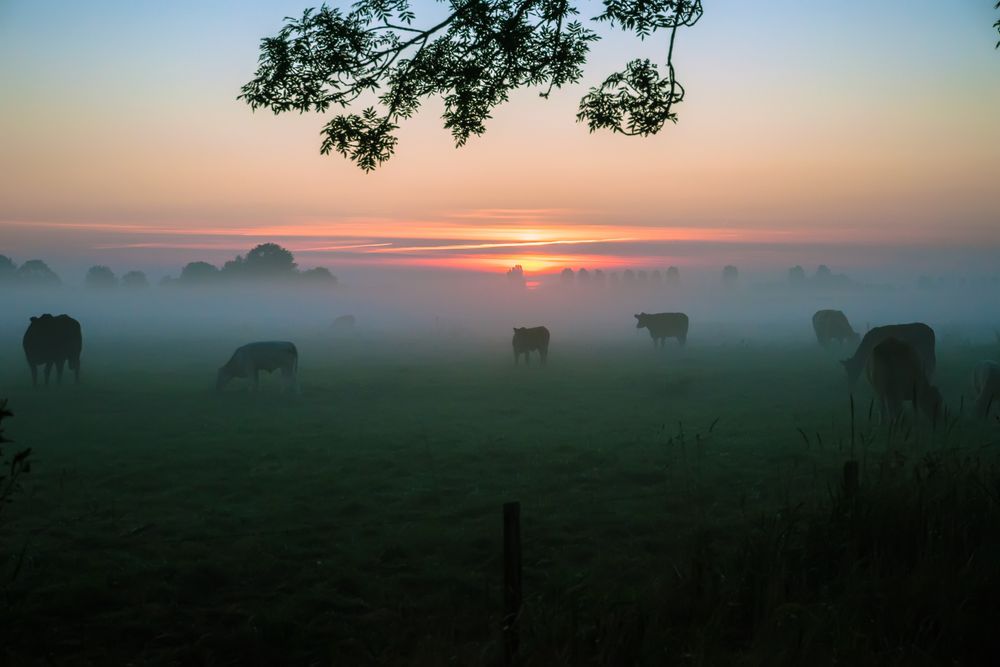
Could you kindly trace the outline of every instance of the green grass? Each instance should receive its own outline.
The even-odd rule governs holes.
[[[524,652],[528,664],[733,664],[794,664],[805,657],[825,665],[833,655],[876,660],[877,641],[856,641],[823,604],[872,603],[871,591],[830,593],[836,582],[875,586],[885,581],[863,567],[815,576],[827,583],[789,583],[804,554],[821,555],[849,530],[830,518],[845,508],[837,490],[841,466],[851,455],[849,402],[836,354],[804,346],[724,345],[655,352],[647,341],[554,347],[548,368],[513,366],[508,341],[436,345],[388,339],[337,341],[300,340],[302,394],[282,395],[276,375],[255,395],[234,387],[221,396],[210,390],[215,369],[231,350],[225,341],[155,343],[155,356],[136,340],[87,340],[81,385],[32,391],[22,359],[12,353],[0,358],[13,417],[7,434],[34,451],[32,471],[0,530],[4,554],[16,555],[27,540],[26,560],[3,600],[3,658],[10,664],[103,665],[495,664],[498,659],[501,594],[501,504],[512,499],[522,502],[525,571]],[[887,430],[868,422],[868,393],[857,398],[855,452],[865,469],[867,531],[910,515],[912,469],[932,455],[963,475],[989,479],[998,427],[961,418],[932,430],[923,423],[887,443]],[[971,367],[994,350],[964,346],[939,350],[939,384],[954,412],[963,393],[968,413]],[[884,665],[907,640],[927,655],[927,665],[941,657],[909,632],[921,619],[902,619],[898,643],[886,638]],[[749,561],[782,569],[748,584]],[[989,495],[937,505],[965,512]],[[764,556],[760,546],[781,535],[791,537]],[[863,539],[855,516],[850,545],[879,543]],[[882,462],[903,461],[891,484]],[[897,496],[875,502],[876,491],[906,488]],[[760,590],[760,582],[781,583],[782,593]],[[932,581],[934,562],[918,560]],[[997,544],[981,535],[975,549]]]

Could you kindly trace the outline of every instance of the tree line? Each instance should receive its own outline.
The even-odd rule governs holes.
[[[189,262],[182,268],[178,277],[167,276],[159,283],[164,286],[202,286],[248,282],[277,282],[322,285],[335,285],[338,279],[325,267],[317,267],[303,270],[298,267],[291,252],[275,243],[265,243],[254,247],[245,255],[238,255],[232,260],[226,262],[221,268],[204,261]],[[0,284],[28,286],[57,286],[62,284],[62,280],[43,260],[37,259],[28,260],[19,266],[7,256],[0,255]],[[146,288],[150,285],[146,274],[138,270],[128,271],[119,278],[110,267],[103,265],[94,265],[85,273],[84,283],[87,287],[100,289],[117,287],[134,288]]]

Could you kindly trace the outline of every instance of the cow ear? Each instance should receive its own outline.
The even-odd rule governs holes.
[[[38,318],[35,316],[31,316],[30,319],[31,322],[35,322]]]
[[[640,315],[639,314],[635,314],[634,316],[636,319],[640,319]]]

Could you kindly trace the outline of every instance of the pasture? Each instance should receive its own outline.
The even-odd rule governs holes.
[[[33,447],[33,467],[22,492],[4,511],[2,534],[5,576],[23,551],[19,571],[2,602],[5,665],[121,665],[498,664],[501,607],[501,504],[521,501],[525,589],[522,643],[527,664],[728,664],[761,652],[757,637],[732,636],[712,623],[718,612],[664,600],[660,592],[699,580],[697,563],[735,553],[752,533],[788,511],[822,514],[836,495],[844,460],[859,459],[864,484],[887,457],[914,463],[935,452],[961,451],[993,466],[1000,427],[962,417],[933,427],[922,421],[893,433],[868,420],[869,390],[863,383],[856,399],[853,455],[849,400],[839,354],[806,342],[779,345],[737,336],[654,351],[647,335],[573,343],[554,330],[548,367],[513,365],[509,337],[414,341],[392,336],[298,336],[301,395],[281,394],[278,376],[264,376],[257,395],[237,381],[222,395],[213,392],[214,373],[233,350],[234,338],[88,337],[85,333],[81,384],[34,390],[14,336],[0,350],[3,392],[16,416],[4,425],[17,445]],[[971,410],[971,370],[978,359],[996,357],[996,345],[939,344],[937,382],[953,412]],[[824,639],[799,639],[810,650],[821,651]]]

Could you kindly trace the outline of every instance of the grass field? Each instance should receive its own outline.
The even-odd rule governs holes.
[[[691,633],[700,622],[684,610],[634,619],[635,609],[671,606],[657,592],[690,580],[697,554],[735,552],[764,518],[795,508],[821,514],[836,494],[842,464],[852,456],[849,402],[837,354],[809,345],[777,346],[738,341],[654,352],[647,339],[554,345],[548,367],[513,367],[508,341],[416,342],[388,337],[333,340],[299,337],[301,395],[282,395],[275,375],[254,395],[236,384],[220,396],[211,390],[215,370],[233,347],[227,340],[88,339],[84,353],[82,384],[33,391],[18,348],[7,345],[0,359],[5,394],[16,416],[5,424],[9,436],[35,452],[24,490],[4,512],[1,538],[8,572],[24,546],[21,571],[5,592],[1,659],[12,665],[116,665],[497,664],[501,607],[501,504],[521,501],[525,566],[524,655],[530,664],[729,664],[753,653],[755,639]],[[962,418],[934,429],[921,423],[889,444],[887,430],[869,423],[867,387],[857,396],[855,453],[867,479],[889,449],[910,460],[959,447],[992,466],[999,427]],[[992,346],[940,347],[938,382],[953,412],[970,404],[969,374],[975,361],[996,355]],[[615,643],[643,645],[640,655],[613,651]],[[645,624],[641,639],[628,634]]]

